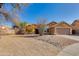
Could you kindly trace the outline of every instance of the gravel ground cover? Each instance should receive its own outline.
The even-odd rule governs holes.
[[[36,37],[36,39],[41,40],[48,43],[53,45],[60,49],[62,49],[67,46],[75,43],[79,43],[79,41],[73,40],[66,38],[63,37],[58,35],[43,35],[45,36],[40,36]]]

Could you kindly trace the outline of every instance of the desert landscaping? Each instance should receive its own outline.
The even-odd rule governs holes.
[[[70,56],[74,55],[72,56],[79,56],[79,18],[78,11],[77,12],[75,11],[77,14],[74,14],[74,8],[75,10],[79,10],[79,9],[76,9],[77,4],[74,5],[70,4],[67,5],[63,4],[56,4],[50,3],[52,4],[45,3],[47,4],[41,3],[36,3],[38,4],[32,3],[27,4],[29,3],[0,3],[0,56],[66,56],[66,55]],[[64,7],[68,7],[68,11],[67,8]],[[70,8],[72,7],[73,9]],[[57,8],[54,8],[55,7]]]
[[[77,51],[78,49],[75,49],[78,48],[78,46],[75,46],[75,47],[72,46],[71,48],[66,48],[74,44],[76,44],[79,43],[79,40],[78,39],[79,39],[79,36],[78,36],[79,34],[78,34],[78,24],[79,24],[79,20],[75,20],[73,23],[74,23],[74,25],[71,24],[71,25],[67,24],[66,22],[60,22],[60,23],[51,22],[51,23],[47,24],[47,26],[50,26],[47,28],[47,30],[44,29],[45,26],[44,26],[44,24],[41,24],[39,25],[39,24],[32,24],[32,25],[27,25],[26,23],[22,23],[22,25],[21,25],[23,27],[19,28],[18,26],[13,26],[13,28],[10,28],[5,26],[0,26],[0,55],[5,56],[7,55],[7,56],[57,56],[57,55],[79,55],[78,51]],[[75,51],[77,51],[77,52],[75,52],[75,54],[74,53],[71,53],[73,49],[73,52]],[[65,53],[64,50],[69,51]],[[73,29],[75,32],[73,33]],[[75,30],[77,28],[77,30]],[[72,49],[72,50],[69,49]],[[75,47],[77,47],[75,48]],[[44,26],[44,27],[43,26]],[[75,28],[74,28],[75,27]],[[73,28],[74,28],[74,29]],[[70,54],[71,53],[71,54]],[[76,53],[77,53],[77,54]]]
[[[9,35],[1,36],[0,43],[1,41],[0,46],[0,55],[5,55],[14,56],[12,55],[17,56],[21,56],[19,55],[24,56],[55,56],[59,54],[57,53],[59,53],[66,47],[73,44],[78,43],[79,43],[79,41],[74,40],[66,38],[61,37],[63,36],[55,35],[48,35],[40,36],[36,35],[32,34],[34,35]]]

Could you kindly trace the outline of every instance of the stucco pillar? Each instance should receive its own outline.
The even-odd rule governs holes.
[[[72,29],[70,27],[70,34],[72,34]]]

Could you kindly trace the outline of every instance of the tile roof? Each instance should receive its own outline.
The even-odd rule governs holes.
[[[59,27],[70,28],[72,26],[65,22],[61,22],[59,23],[58,23],[52,26],[55,27]]]

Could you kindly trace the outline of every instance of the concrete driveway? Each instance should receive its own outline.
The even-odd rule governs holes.
[[[57,35],[65,38],[67,38],[73,40],[79,41],[79,36],[75,35]]]
[[[65,48],[59,53],[58,52],[58,56],[79,56],[79,43],[74,44],[70,45]]]

